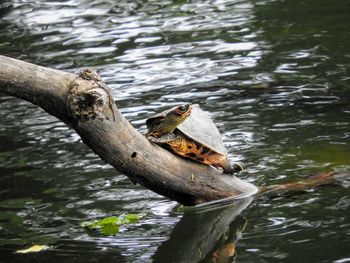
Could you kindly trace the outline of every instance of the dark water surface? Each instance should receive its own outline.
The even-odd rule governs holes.
[[[183,102],[199,103],[213,118],[222,132],[232,160],[244,162],[248,169],[240,177],[257,185],[294,181],[321,171],[350,171],[350,2],[341,0],[231,1],[224,0],[204,1],[153,1],[77,0],[63,1],[41,0],[0,1],[0,54],[75,73],[82,67],[96,67],[112,89],[119,108],[138,130],[145,132],[144,119],[156,112]],[[31,104],[0,94],[0,262],[215,262],[233,254],[237,262],[350,262],[350,191],[347,184],[336,187],[325,187],[292,196],[284,196],[258,201],[244,200],[226,207],[184,211],[179,205],[130,182],[126,177],[104,163],[83,144],[77,134],[62,123]],[[82,221],[125,213],[142,213],[147,215],[139,223],[122,228],[118,235],[105,237],[97,233],[89,233],[78,226]],[[34,244],[52,245],[53,250],[32,254],[14,254],[16,250],[26,248]]]

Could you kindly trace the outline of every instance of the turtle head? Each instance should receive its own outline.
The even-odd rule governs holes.
[[[146,137],[154,137],[158,138],[165,134],[170,133],[172,133],[180,123],[181,123],[191,114],[192,110],[192,106],[189,102],[188,104],[184,104],[173,108],[163,115],[157,116],[153,118],[147,119],[146,124],[148,128],[148,132],[146,133]]]

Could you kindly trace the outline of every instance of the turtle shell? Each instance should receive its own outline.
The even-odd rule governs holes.
[[[202,146],[205,146],[216,152],[225,156],[227,156],[227,151],[225,147],[223,142],[222,137],[218,129],[208,114],[201,109],[197,103],[192,106],[192,112],[187,119],[177,126],[178,131],[179,130],[188,137],[197,142]]]

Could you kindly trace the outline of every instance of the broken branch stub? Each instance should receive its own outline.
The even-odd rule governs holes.
[[[80,72],[79,76],[71,83],[67,101],[68,110],[73,118],[77,120],[82,119],[94,119],[98,117],[107,119],[115,121],[115,116],[114,103],[113,96],[109,88],[103,83],[101,78],[94,69],[85,69]]]

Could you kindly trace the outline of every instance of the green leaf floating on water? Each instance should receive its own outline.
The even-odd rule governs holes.
[[[102,234],[106,236],[112,235],[116,235],[119,231],[119,226],[116,224],[105,224],[107,225],[103,225],[100,229]]]
[[[143,214],[125,214],[118,217],[119,223],[120,224],[125,224],[136,223],[142,218],[146,215]]]
[[[96,229],[100,231],[103,235],[114,235],[118,233],[119,231],[119,226],[122,225],[127,224],[136,223],[142,218],[146,215],[144,214],[124,214],[117,217],[115,216],[107,217],[99,220],[87,221],[81,223],[80,225],[85,228],[92,229]]]

